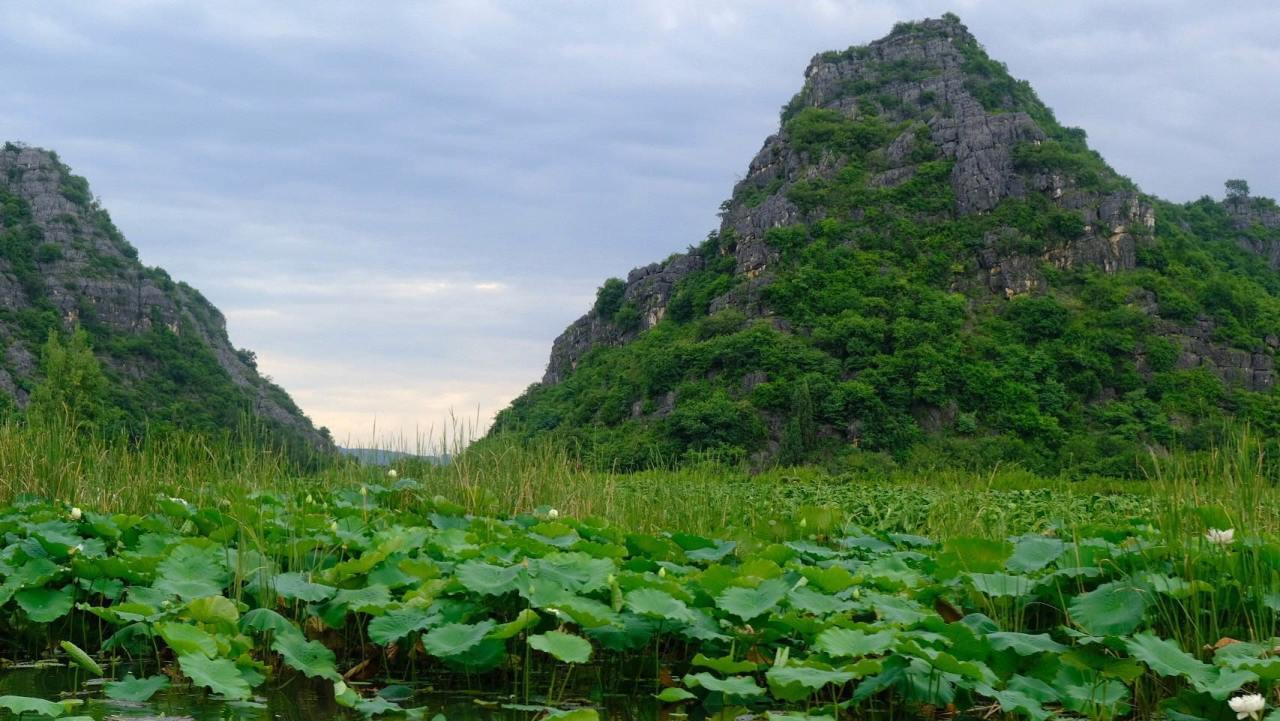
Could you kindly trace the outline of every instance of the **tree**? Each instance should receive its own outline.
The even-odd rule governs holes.
[[[109,412],[107,379],[90,347],[87,333],[78,326],[72,333],[67,344],[63,344],[56,330],[51,330],[42,351],[41,368],[43,379],[31,394],[27,410],[30,422],[58,425],[70,428],[100,428]]]
[[[1240,201],[1248,198],[1250,193],[1249,185],[1246,180],[1240,179],[1232,179],[1225,182],[1226,196],[1229,201]]]

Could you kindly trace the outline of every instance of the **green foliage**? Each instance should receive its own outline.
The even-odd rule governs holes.
[[[210,691],[223,701],[243,702],[263,689],[310,677],[352,709],[421,715],[400,705],[415,694],[395,685],[368,699],[352,690],[338,673],[375,657],[385,678],[423,674],[437,686],[502,684],[504,693],[528,697],[551,678],[549,698],[587,690],[612,695],[678,678],[659,698],[713,711],[729,700],[782,719],[832,703],[857,716],[885,709],[912,719],[943,703],[1038,719],[1062,707],[1085,715],[1149,717],[1157,708],[1221,705],[1243,687],[1274,681],[1274,632],[1280,587],[1273,566],[1275,513],[1260,536],[1244,531],[1254,520],[1236,515],[1241,533],[1227,546],[1205,541],[1202,517],[1219,522],[1236,509],[1225,506],[1120,520],[1079,510],[1079,525],[1005,539],[952,536],[942,542],[829,509],[796,508],[752,529],[734,525],[709,538],[674,530],[651,533],[547,511],[510,517],[466,514],[454,501],[367,484],[268,492],[214,508],[165,497],[151,513],[104,514],[31,499],[0,508],[6,570],[0,589],[0,629],[10,646],[41,650],[48,639],[75,632],[89,652],[153,653],[162,674],[106,680],[107,698],[141,704],[179,683],[169,696]],[[288,578],[340,590],[332,603],[294,603],[259,580]],[[0,708],[62,718],[77,702],[7,695]],[[17,600],[25,595],[68,596],[61,614]],[[80,645],[60,644],[81,668],[104,670]],[[80,553],[62,567],[42,557],[70,544]],[[561,664],[594,664],[574,688]],[[202,597],[173,604],[171,581]],[[886,487],[890,505],[907,506],[903,487]],[[1206,638],[1234,642],[1201,655]],[[1251,495],[1275,491],[1243,484],[1233,490]],[[974,505],[952,503],[952,512],[971,514]],[[1159,502],[1180,503],[1171,492]]]
[[[41,381],[30,397],[27,413],[32,422],[66,427],[102,428],[114,415],[108,401],[108,382],[95,355],[89,345],[88,334],[78,326],[72,333],[65,347],[56,332],[51,331],[41,353]]]
[[[626,288],[626,283],[618,278],[608,278],[598,290],[593,310],[600,318],[613,319],[624,303],[624,295]]]

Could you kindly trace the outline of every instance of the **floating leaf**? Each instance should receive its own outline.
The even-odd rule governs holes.
[[[12,695],[0,696],[0,708],[6,709],[19,716],[25,713],[34,713],[55,718],[60,716],[67,710],[63,704],[53,702],[38,698]]]
[[[685,701],[696,698],[696,695],[682,688],[676,687],[670,687],[664,689],[654,697],[665,703],[676,703]]]
[[[736,676],[720,679],[707,672],[702,672],[695,674],[686,674],[683,679],[686,686],[701,687],[709,691],[718,692],[731,696],[759,696],[764,694],[765,690],[756,683],[753,678],[742,676]]]
[[[105,695],[112,700],[135,702],[139,703],[148,701],[154,694],[169,687],[170,683],[168,678],[164,676],[155,676],[138,679],[129,674],[122,681],[112,681],[105,684]]]

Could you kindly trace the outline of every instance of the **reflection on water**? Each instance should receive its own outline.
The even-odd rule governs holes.
[[[279,687],[262,689],[252,704],[222,701],[180,685],[158,693],[149,702],[140,704],[108,700],[103,694],[100,680],[90,678],[78,670],[60,666],[38,667],[27,666],[0,670],[0,695],[32,696],[52,700],[75,697],[85,701],[71,715],[87,715],[98,721],[324,721],[332,719],[359,719],[361,715],[335,705],[323,684],[300,677]],[[501,708],[504,698],[472,694],[419,692],[405,706],[428,708],[425,719],[441,713],[450,721],[531,721],[538,713]],[[600,706],[601,717],[616,721],[652,721],[659,718],[659,704],[650,696],[636,698],[606,697]]]

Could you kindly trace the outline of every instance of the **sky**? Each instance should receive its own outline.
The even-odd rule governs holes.
[[[232,343],[257,351],[260,369],[280,383],[309,415],[345,445],[393,445],[446,429],[479,428],[543,373],[553,338],[588,308],[601,281],[695,244],[717,225],[716,211],[778,120],[779,108],[799,89],[811,56],[883,37],[896,21],[955,13],[1014,76],[1029,80],[1065,124],[1086,128],[1092,146],[1145,190],[1178,202],[1221,193],[1224,179],[1246,178],[1256,195],[1280,195],[1280,3],[1126,0],[1064,2],[986,1],[725,0],[357,2],[224,0],[215,3],[150,0],[0,0],[0,138],[54,149],[91,187],[146,262],[199,289],[226,314]]]

